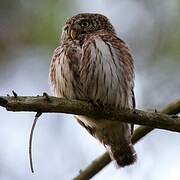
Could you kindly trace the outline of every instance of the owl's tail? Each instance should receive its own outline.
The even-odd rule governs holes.
[[[105,146],[108,151],[111,158],[111,159],[116,161],[118,166],[122,167],[133,164],[136,161],[137,157],[135,150],[131,142],[131,133],[129,125],[126,123],[117,123],[116,121],[112,122],[106,121],[107,120],[99,121],[86,117],[80,116],[76,116],[76,119],[77,117],[79,123],[87,129],[90,134],[91,134],[101,142]],[[92,122],[95,124],[94,122],[97,122],[96,127],[91,128],[92,125],[90,124]],[[90,126],[87,126],[83,121],[85,118],[87,124],[88,122]]]
[[[137,157],[135,150],[132,144],[128,144],[128,143],[126,144],[122,144],[119,146],[110,146],[107,148],[110,155],[111,159],[116,161],[117,165],[120,167],[122,167],[133,164],[136,161]]]

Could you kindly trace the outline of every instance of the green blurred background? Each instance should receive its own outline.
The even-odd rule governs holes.
[[[71,6],[74,6],[74,3],[69,1],[63,0],[65,1],[51,0],[38,1],[32,0],[31,1],[25,0],[5,0],[1,1],[0,10],[1,14],[0,19],[1,17],[1,26],[0,43],[1,50],[0,48],[2,54],[7,53],[12,50],[16,46],[30,47],[37,46],[47,46],[52,48],[57,40],[58,34],[60,32],[60,28],[65,18],[71,14]]]

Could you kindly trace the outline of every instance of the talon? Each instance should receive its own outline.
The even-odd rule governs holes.
[[[104,108],[102,105],[97,102],[95,102],[91,100],[88,101],[98,110],[102,111]]]
[[[13,89],[12,92],[15,98],[19,97],[18,96],[17,94]]]
[[[157,109],[155,109],[154,112],[157,113]]]

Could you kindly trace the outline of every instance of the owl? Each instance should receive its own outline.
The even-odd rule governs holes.
[[[52,91],[56,97],[88,101],[101,108],[110,107],[116,110],[124,108],[135,108],[135,101],[133,89],[134,85],[134,68],[133,59],[125,42],[118,38],[114,28],[108,19],[108,18],[101,14],[83,13],[74,16],[67,20],[63,28],[61,37],[60,44],[55,50],[51,62],[49,74],[49,80]],[[85,116],[76,115],[75,117],[80,124],[87,129],[87,131],[102,143],[108,151],[111,159],[115,161],[120,168],[134,163],[137,156],[131,141],[131,138],[133,130],[133,125],[131,124],[108,121],[107,119],[98,119]]]

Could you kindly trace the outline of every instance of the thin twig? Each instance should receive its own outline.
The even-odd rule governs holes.
[[[15,98],[19,97],[18,96],[17,94],[13,89],[12,92]]]
[[[32,156],[32,143],[34,130],[38,119],[40,117],[42,113],[41,112],[37,112],[36,114],[31,128],[29,140],[29,153],[30,167],[32,173],[34,173],[33,161]]]

